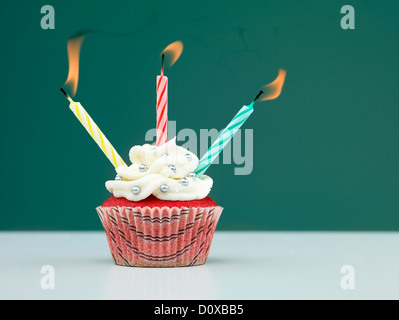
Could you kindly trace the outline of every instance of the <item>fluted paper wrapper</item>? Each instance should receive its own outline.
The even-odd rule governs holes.
[[[96,210],[104,227],[113,260],[117,265],[147,267],[170,267],[200,265],[206,262],[217,223],[223,210],[221,206],[211,207],[171,208],[165,207],[161,208],[139,207],[103,207],[99,206]]]

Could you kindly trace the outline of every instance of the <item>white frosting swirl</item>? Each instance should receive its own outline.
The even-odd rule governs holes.
[[[148,144],[132,147],[129,153],[130,160],[133,164],[129,166],[120,166],[116,170],[121,180],[112,180],[106,182],[106,188],[117,197],[123,197],[132,201],[140,201],[152,194],[159,199],[164,200],[181,201],[201,199],[206,197],[212,188],[213,180],[204,174],[201,178],[195,177],[190,177],[189,174],[195,171],[199,162],[197,156],[184,148],[176,145],[175,137],[160,147],[155,148]],[[161,185],[166,185],[168,189],[166,192],[161,191]],[[140,171],[140,165],[145,165],[145,169]]]

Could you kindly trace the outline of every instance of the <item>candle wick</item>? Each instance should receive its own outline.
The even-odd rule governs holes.
[[[253,100],[251,104],[254,105],[252,104],[256,104],[255,103],[263,93],[262,89]]]
[[[164,71],[164,54],[162,54],[161,65],[161,75],[163,75]]]
[[[71,103],[73,103],[74,102],[71,97],[67,94],[63,88],[60,89],[61,91],[66,97],[70,102]]]

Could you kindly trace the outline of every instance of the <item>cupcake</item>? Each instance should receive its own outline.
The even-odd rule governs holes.
[[[115,179],[106,182],[106,189],[112,193],[111,197],[96,209],[105,230],[112,257],[116,265],[146,267],[172,267],[198,265],[204,264],[207,259],[215,230],[223,208],[217,205],[208,195],[214,182],[209,176],[203,175],[199,178],[195,176],[194,172],[199,162],[197,156],[184,148],[176,145],[176,140],[172,139],[160,147],[155,147],[148,144],[132,147],[128,155],[132,165],[116,167],[117,175]]]

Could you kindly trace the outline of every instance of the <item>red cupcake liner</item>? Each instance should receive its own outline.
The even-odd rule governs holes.
[[[201,265],[206,262],[217,223],[223,210],[221,206],[209,207],[171,208],[165,207],[161,208],[139,207],[105,207],[99,206],[96,210],[104,227],[113,260],[117,265],[147,267],[169,267]]]

